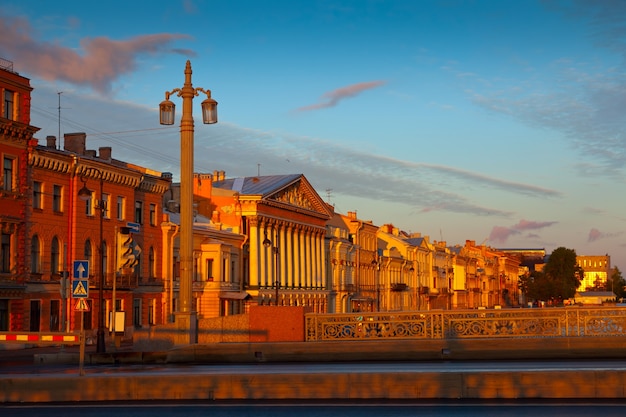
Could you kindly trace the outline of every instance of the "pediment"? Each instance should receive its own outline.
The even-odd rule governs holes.
[[[278,203],[283,206],[291,206],[295,209],[305,210],[311,212],[330,217],[330,212],[321,198],[309,183],[302,176],[300,179],[276,191],[265,198],[266,201],[272,201]]]

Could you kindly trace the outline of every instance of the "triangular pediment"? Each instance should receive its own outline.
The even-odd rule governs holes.
[[[304,210],[318,214],[330,218],[331,213],[322,199],[304,177],[302,176],[295,181],[267,195],[264,200],[278,203],[283,206],[291,206],[295,209]]]

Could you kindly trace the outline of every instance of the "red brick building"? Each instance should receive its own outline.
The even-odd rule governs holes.
[[[0,186],[0,331],[21,330],[25,317],[24,299],[28,274],[26,255],[28,229],[27,208],[29,204],[28,154],[33,144],[33,136],[39,129],[30,125],[30,107],[31,93],[30,80],[13,71],[13,63],[0,58],[0,162],[2,166]]]
[[[113,159],[111,147],[101,147],[98,151],[86,149],[86,133],[65,134],[63,150],[57,149],[56,138],[49,135],[46,145],[33,148],[30,158],[32,181],[28,259],[30,274],[27,297],[29,319],[24,323],[29,331],[43,331],[76,330],[80,324],[80,313],[75,311],[76,298],[72,300],[70,290],[74,261],[88,261],[89,295],[87,302],[89,309],[85,314],[85,330],[97,329],[99,322],[99,313],[104,311],[104,324],[108,327],[109,313],[113,311],[125,311],[125,328],[139,327],[162,323],[162,307],[163,278],[161,274],[163,258],[161,230],[163,196],[171,181],[171,176]],[[130,236],[138,246],[136,265],[129,268],[120,268],[118,241]],[[100,305],[100,279],[103,273],[103,306]],[[63,297],[63,273],[70,277]],[[79,195],[84,186],[89,190],[85,201]],[[130,225],[134,232],[120,236]]]

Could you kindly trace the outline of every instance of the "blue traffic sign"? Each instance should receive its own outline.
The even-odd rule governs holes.
[[[89,261],[87,260],[75,260],[73,263],[73,278],[77,279],[81,279],[88,278],[89,276]]]
[[[131,222],[127,222],[127,225],[126,225],[131,233],[139,233],[140,231],[140,225],[139,223]]]
[[[89,284],[87,279],[73,279],[72,282],[72,298],[88,298],[89,294]]]

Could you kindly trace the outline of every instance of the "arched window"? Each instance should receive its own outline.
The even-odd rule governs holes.
[[[31,240],[31,252],[30,267],[31,273],[41,273],[41,244],[38,235],[34,235]]]
[[[51,267],[50,270],[51,274],[56,274],[60,273],[61,261],[60,241],[57,236],[54,236],[51,243],[51,259],[50,257],[51,263],[50,262]]]

